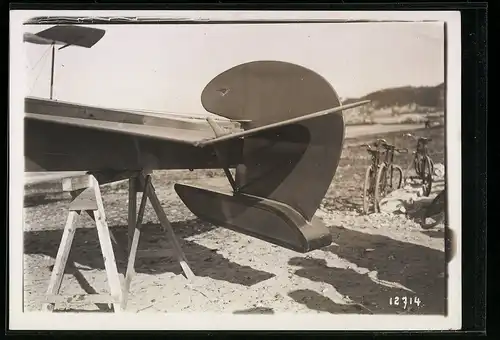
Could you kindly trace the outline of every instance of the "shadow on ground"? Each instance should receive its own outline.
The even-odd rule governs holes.
[[[212,226],[194,219],[187,221],[172,223],[174,229],[189,264],[195,275],[247,286],[251,286],[274,276],[274,274],[258,270],[232,262],[221,255],[217,253],[217,249],[210,249],[191,241],[185,240],[185,238],[211,230]],[[75,234],[70,256],[71,260],[82,266],[104,270],[104,263],[102,258],[96,228],[78,228]],[[62,235],[62,230],[48,230],[46,231],[28,231],[24,233],[24,254],[41,254],[55,258]],[[155,274],[155,275],[168,272],[182,275],[182,270],[175,257],[162,257],[160,258],[137,258],[135,263],[136,273]],[[160,225],[149,224],[143,226],[138,249],[157,250],[164,251],[172,248],[166,234],[162,232]],[[109,228],[120,245],[127,245],[127,226],[117,226]],[[126,261],[125,250],[114,245],[119,271],[125,272]],[[48,265],[46,270],[52,270]],[[66,269],[69,274],[71,269]]]
[[[274,314],[274,310],[272,308],[264,307],[255,307],[250,309],[240,310],[234,311],[233,314]]]
[[[297,302],[304,305],[310,309],[335,314],[370,314],[367,310],[357,305],[338,304],[326,297],[312,290],[307,289],[297,290],[288,293],[288,296]]]
[[[68,197],[66,197],[60,194],[33,193],[35,194],[30,194],[25,196],[24,199],[24,208],[41,206],[43,205],[47,205],[51,203],[63,201],[70,201],[69,195]]]
[[[418,298],[421,302],[420,306],[413,305],[410,314],[445,314],[445,301],[446,283],[443,275],[445,271],[445,259],[444,252],[422,246],[395,240],[385,236],[367,234],[336,226],[332,232],[334,245],[324,248],[325,251],[329,251],[361,268],[365,268],[372,272],[376,270],[377,274],[374,281],[368,274],[360,274],[352,269],[336,268],[328,267],[325,260],[297,257],[290,260],[288,264],[303,267],[295,271],[296,275],[315,281],[325,282],[331,285],[341,294],[348,297],[352,300],[365,306],[374,313],[393,313],[406,311],[401,307],[391,306],[389,302],[392,297]]]
[[[427,230],[421,231],[421,233],[433,238],[437,238],[444,239],[445,235],[445,233],[443,229],[438,229],[440,230]]]

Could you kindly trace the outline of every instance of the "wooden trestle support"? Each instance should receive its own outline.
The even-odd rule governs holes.
[[[89,174],[76,177],[66,178],[62,180],[63,191],[70,193],[72,197],[68,216],[51,275],[42,310],[52,312],[55,307],[55,303],[63,301],[70,303],[86,301],[93,303],[105,303],[112,304],[114,312],[124,311],[126,310],[130,286],[135,273],[135,264],[141,231],[142,221],[147,201],[149,200],[160,222],[162,228],[172,243],[174,252],[187,280],[191,280],[194,275],[188,264],[184,253],[157,196],[151,180],[151,173],[143,172],[130,172],[126,173],[109,173]],[[99,241],[102,253],[110,291],[111,295],[95,294],[83,294],[67,296],[59,295],[62,282],[76,229],[75,220],[82,212],[86,212],[94,221],[97,229]],[[120,247],[107,224],[100,188],[100,185],[118,181],[129,178],[128,223],[128,261],[125,275],[119,274],[112,243],[112,238],[118,250]],[[137,192],[143,192],[138,213],[137,210]],[[75,266],[72,270],[81,277]]]

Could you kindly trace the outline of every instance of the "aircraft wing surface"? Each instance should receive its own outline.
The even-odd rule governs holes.
[[[209,130],[202,130],[186,129],[171,127],[146,125],[99,120],[69,117],[53,116],[40,114],[26,113],[25,118],[42,121],[49,123],[76,126],[82,128],[119,133],[135,136],[153,138],[168,141],[194,145],[195,143],[205,139],[213,138],[214,134]]]
[[[85,175],[87,171],[74,171],[70,172],[25,172],[25,176],[24,185],[33,185],[50,181],[54,181],[59,180],[66,178],[77,176]]]
[[[268,131],[272,129],[302,122],[329,114],[340,113],[344,110],[363,105],[370,101],[363,101],[336,107],[308,114],[298,117],[244,130],[240,128],[238,122],[224,121],[218,121],[225,135],[216,134],[209,123],[198,118],[189,119],[182,116],[176,117],[171,114],[163,117],[159,114],[154,114],[133,110],[109,109],[36,98],[26,98],[25,118],[29,120],[41,121],[50,124],[74,126],[82,129],[95,130],[150,138],[202,147],[226,141],[238,139]]]

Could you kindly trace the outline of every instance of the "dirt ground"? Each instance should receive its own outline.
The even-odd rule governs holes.
[[[330,188],[317,214],[325,221],[333,236],[333,243],[327,247],[304,255],[197,220],[176,195],[173,189],[173,182],[201,183],[228,188],[227,180],[217,172],[155,172],[153,179],[157,193],[196,277],[191,283],[187,282],[175,258],[138,258],[127,310],[131,312],[200,312],[251,313],[310,312],[380,314],[443,314],[445,310],[445,265],[443,231],[442,224],[426,231],[404,214],[379,213],[366,216],[361,213],[364,172],[370,158],[361,144],[381,136],[401,147],[414,148],[415,142],[401,137],[401,131],[381,135],[346,140],[341,162]],[[24,261],[25,311],[35,311],[41,308],[40,298],[45,294],[67,214],[69,195],[58,192],[47,192],[47,187],[29,192],[25,202]],[[81,216],[70,257],[81,274],[67,268],[60,294],[109,292],[96,230],[90,218]],[[127,183],[102,188],[107,222],[120,244],[126,245],[127,215]],[[162,232],[152,208],[148,202],[139,250],[171,249],[167,236]],[[444,129],[440,127],[414,132],[420,136],[432,136],[431,155],[436,163],[444,163]],[[93,310],[106,310],[106,306],[90,304],[59,304],[55,307],[60,311]],[[395,161],[404,168],[410,163],[410,155],[398,155]],[[126,262],[119,249],[115,249],[118,264],[122,271]],[[436,183],[431,198],[444,187],[442,183]],[[399,305],[391,304],[398,299]]]

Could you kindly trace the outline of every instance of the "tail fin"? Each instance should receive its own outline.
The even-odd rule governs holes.
[[[245,137],[243,151],[243,162],[236,169],[237,182],[241,185],[241,192],[271,199],[288,204],[302,214],[307,220],[311,220],[332,181],[341,155],[344,137],[344,119],[341,111],[336,114],[323,115]],[[256,61],[236,66],[222,73],[211,81],[202,92],[202,103],[207,111],[232,119],[243,119],[250,120],[245,127],[246,131],[272,124],[277,124],[312,113],[339,107],[341,103],[334,89],[322,76],[302,66],[280,61]],[[223,95],[221,89],[225,90]]]
[[[236,168],[236,184],[239,190],[235,193],[227,193],[221,196],[213,195],[217,202],[212,204],[209,209],[201,207],[198,199],[209,193],[202,194],[199,187],[189,189],[180,185],[175,188],[186,205],[198,216],[219,225],[228,227],[294,250],[305,252],[328,244],[331,240],[327,228],[313,216],[330,186],[340,160],[344,138],[344,121],[341,108],[336,114],[318,114],[303,119],[299,118],[309,114],[340,107],[341,103],[335,91],[325,79],[313,71],[294,64],[276,61],[256,61],[237,66],[219,75],[207,85],[202,94],[202,103],[207,111],[235,120],[246,120],[245,126],[242,162]],[[248,197],[256,198],[259,204],[251,203]],[[221,135],[219,142],[234,135],[227,137]],[[293,239],[291,230],[299,236]],[[258,130],[257,135],[247,132]]]

